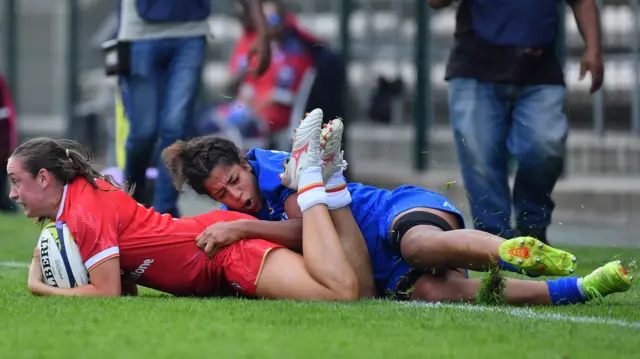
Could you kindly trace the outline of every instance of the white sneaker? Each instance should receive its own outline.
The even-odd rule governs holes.
[[[323,112],[318,108],[307,114],[301,122],[298,128],[294,130],[295,134],[293,138],[293,143],[291,155],[286,164],[284,172],[280,174],[280,178],[284,186],[296,190],[298,189],[298,184],[301,171],[310,167],[321,167],[320,152],[320,143],[321,125],[323,121]]]
[[[343,157],[343,151],[341,151],[342,139],[344,127],[341,119],[337,118],[325,124],[321,132],[320,139],[320,145],[322,149],[321,157],[322,165],[322,173],[325,184],[331,176],[341,170],[346,170],[347,164]]]

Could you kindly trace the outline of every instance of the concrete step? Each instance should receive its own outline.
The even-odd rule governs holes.
[[[578,176],[598,176],[602,177],[613,176],[638,176],[640,182],[640,138],[624,133],[608,133],[600,138],[590,131],[574,131],[570,132],[567,144],[568,153],[565,176],[569,177]],[[377,167],[394,166],[406,171],[412,169],[414,131],[412,126],[394,126],[376,125],[365,123],[353,123],[348,126],[349,154],[350,158],[365,162],[375,161]],[[458,167],[452,134],[449,129],[440,127],[432,130],[429,134],[428,148],[422,149],[429,161],[429,167],[435,170],[457,170]]]

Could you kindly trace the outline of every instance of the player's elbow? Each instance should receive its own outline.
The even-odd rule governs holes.
[[[452,0],[427,0],[428,3],[431,8],[436,9],[444,8],[449,6],[452,2]]]

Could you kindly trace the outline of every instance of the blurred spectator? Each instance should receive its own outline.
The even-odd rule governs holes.
[[[17,143],[17,134],[16,113],[10,90],[3,76],[0,73],[0,190],[2,190],[2,195],[0,198],[0,212],[11,212],[15,211],[15,204],[8,198],[6,189],[8,188],[8,175],[6,169],[8,159]]]
[[[286,10],[280,1],[266,0],[263,7],[270,29],[269,33],[272,40],[273,62],[265,76],[258,78],[246,73],[247,55],[252,47],[256,37],[252,22],[246,14],[246,7],[241,2],[236,9],[236,16],[243,26],[244,33],[237,43],[229,61],[229,68],[232,78],[224,94],[233,99],[224,104],[216,104],[200,118],[199,130],[227,127],[235,127],[244,144],[237,144],[246,150],[250,147],[268,147],[287,150],[290,146],[291,124],[302,117],[305,111],[318,107],[322,108],[327,119],[344,115],[344,97],[341,91],[345,80],[342,59],[317,38],[299,27],[294,14]],[[268,141],[256,141],[258,137],[268,137]]]
[[[565,87],[563,70],[556,54],[556,39],[559,26],[558,0],[462,0],[458,9],[455,42],[450,55],[446,76],[449,83],[449,101],[450,117],[465,185],[469,195],[475,228],[507,238],[517,235],[536,237],[546,242],[546,231],[554,208],[551,193],[563,169],[568,125],[565,113]],[[594,0],[569,0],[586,46],[581,65],[581,77],[588,71],[592,76],[592,93],[600,89],[603,79],[602,50],[599,15]],[[508,181],[508,154],[513,155],[518,164],[512,198]],[[437,8],[450,5],[453,0],[429,0],[430,5]],[[516,231],[511,228],[511,206],[515,209]]]
[[[157,161],[157,153],[184,136],[184,132],[193,115],[195,102],[201,76],[206,47],[206,38],[209,28],[207,21],[210,14],[211,0],[121,0],[118,38],[119,50],[129,55],[128,67],[120,75],[120,89],[125,113],[129,123],[126,147],[125,178],[137,186],[134,196],[140,203],[145,203],[146,171],[150,164]],[[159,166],[153,196],[153,206],[157,211],[178,216],[177,203],[178,195],[164,166]],[[265,30],[266,24],[258,0],[248,0],[248,6],[259,34],[254,51],[257,55],[256,76],[264,73],[270,62],[270,50]]]
[[[238,103],[234,100],[245,77],[250,76],[248,72],[248,59],[258,37],[256,28],[250,14],[249,4],[245,1],[234,1],[234,16],[242,24],[243,32],[237,41],[228,62],[229,72],[231,76],[223,90],[222,95],[226,100],[209,101],[197,107],[196,114],[196,121],[189,129],[189,135],[194,136],[208,134],[215,134],[230,139],[241,149],[251,147],[268,147],[269,127],[267,123],[247,109],[247,106]],[[271,36],[268,40],[271,44]]]
[[[265,16],[269,24],[272,43],[273,60],[270,67],[263,77],[258,78],[244,72],[247,65],[246,49],[241,41],[238,45],[230,62],[231,71],[242,76],[233,102],[226,106],[218,108],[220,115],[225,116],[237,126],[242,126],[243,122],[251,122],[250,118],[260,119],[267,125],[270,133],[275,133],[284,129],[288,129],[292,110],[305,72],[313,66],[313,57],[298,34],[289,25],[286,21],[286,14],[283,8],[273,1],[265,1],[263,5]],[[249,31],[247,38],[252,36]]]

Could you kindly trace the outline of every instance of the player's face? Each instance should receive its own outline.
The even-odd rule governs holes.
[[[9,197],[23,207],[26,216],[30,218],[45,217],[51,217],[51,213],[55,211],[57,199],[48,198],[47,189],[52,177],[45,169],[40,170],[35,177],[24,168],[22,161],[19,157],[15,158],[11,157],[8,162],[7,166],[7,170],[11,183],[11,187]]]
[[[247,162],[241,165],[219,166],[212,170],[209,177],[205,183],[205,187],[210,196],[215,200],[225,205],[230,208],[247,213],[254,213],[259,212],[262,208],[263,200],[258,188],[255,177],[251,171],[251,167]]]

